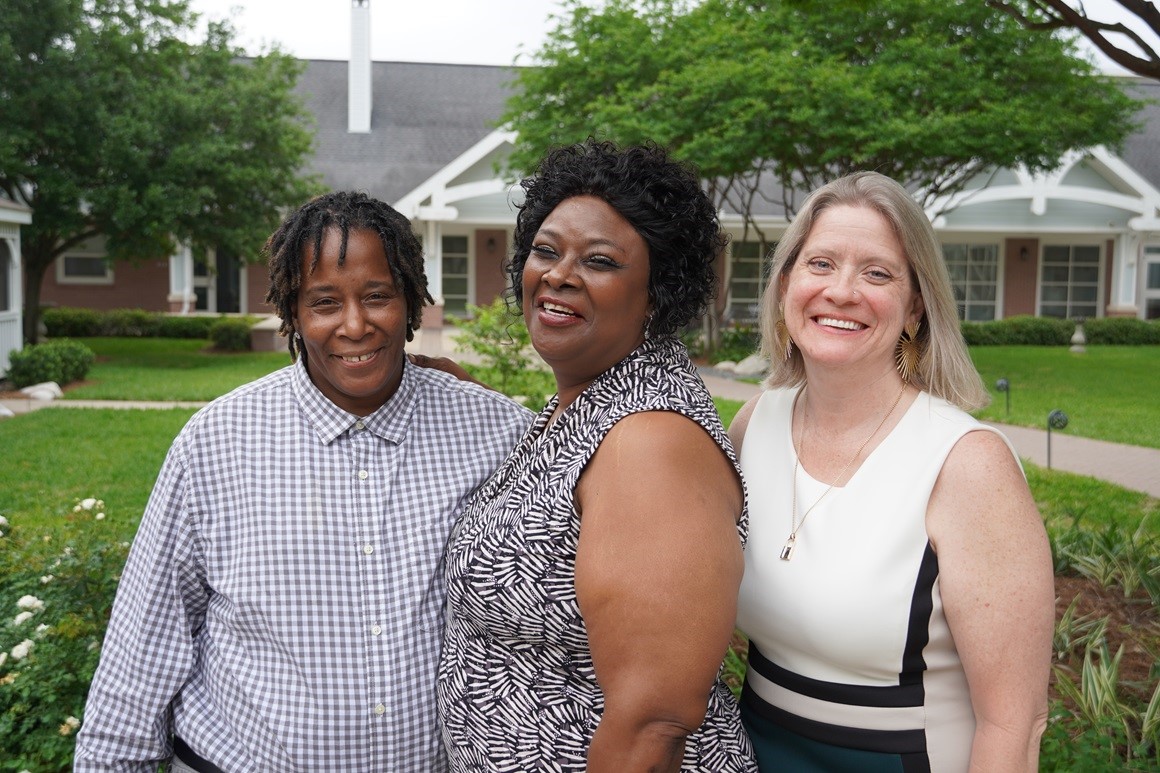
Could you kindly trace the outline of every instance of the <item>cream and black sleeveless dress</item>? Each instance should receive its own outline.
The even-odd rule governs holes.
[[[734,461],[732,449],[707,391],[679,341],[665,338],[650,340],[596,380],[548,427],[557,399],[551,400],[526,436],[469,505],[447,551],[448,606],[447,625],[438,681],[438,702],[451,771],[585,771],[588,746],[602,714],[604,697],[596,682],[586,629],[577,603],[574,576],[580,521],[575,509],[574,490],[583,469],[615,422],[633,413],[658,410],[679,412],[700,424]],[[719,678],[710,693],[705,723],[686,742],[682,770],[715,773],[757,770],[751,748],[739,720],[736,702]],[[744,513],[737,531],[743,543],[747,524]]]
[[[873,771],[955,773],[967,771],[975,724],[966,678],[941,603],[938,560],[928,540],[924,519],[930,494],[948,453],[966,432],[991,429],[945,401],[921,392],[899,422],[848,481],[824,497],[801,526],[791,561],[778,558],[791,528],[791,490],[796,454],[791,438],[791,413],[796,390],[773,390],[762,395],[747,427],[740,461],[749,485],[751,524],[737,625],[750,637],[749,666],[742,698],[742,714],[764,771]],[[828,485],[799,470],[797,499],[800,514],[821,497]]]

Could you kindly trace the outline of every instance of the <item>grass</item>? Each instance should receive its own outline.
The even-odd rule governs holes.
[[[983,419],[1029,427],[1045,428],[1048,413],[1059,408],[1069,417],[1067,434],[1160,449],[1160,401],[1156,397],[1160,376],[1160,346],[1093,346],[1082,354],[1074,354],[1061,347],[1009,346],[972,347],[970,353],[993,399],[991,406],[975,414]],[[995,390],[995,383],[1002,377],[1010,383],[1010,416],[1006,408],[1006,395]]]
[[[94,351],[98,359],[83,384],[69,388],[65,399],[169,401],[207,401],[290,363],[289,353],[284,351],[264,352],[223,353],[212,351],[207,341],[194,339],[93,337],[77,339]]]
[[[104,499],[108,507],[108,519],[125,523],[122,539],[132,538],[170,443],[192,414],[191,410],[138,410],[54,408],[36,411],[0,422],[0,448],[5,449],[5,463],[0,466],[0,513],[32,532],[41,529],[49,533],[78,498],[94,497]]]

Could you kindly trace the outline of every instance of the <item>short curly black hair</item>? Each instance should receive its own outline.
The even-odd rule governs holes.
[[[717,215],[693,168],[670,157],[664,149],[653,143],[622,148],[610,142],[590,139],[582,143],[553,149],[542,159],[535,174],[520,181],[526,195],[517,215],[513,255],[506,265],[515,307],[522,308],[522,274],[537,232],[548,215],[565,199],[589,194],[606,202],[631,224],[649,247],[649,296],[653,310],[648,329],[652,335],[672,335],[703,314],[716,294],[718,279],[713,265],[728,243]]]
[[[350,230],[366,229],[376,233],[382,243],[394,281],[405,299],[408,312],[406,340],[413,341],[414,331],[419,328],[423,306],[434,302],[428,291],[422,248],[407,218],[385,203],[362,192],[343,191],[324,194],[314,198],[289,215],[269,238],[263,248],[269,266],[270,286],[265,301],[272,305],[281,319],[280,332],[288,337],[288,347],[293,359],[306,355],[295,339],[293,320],[298,291],[302,280],[303,256],[306,244],[312,245],[314,257],[308,271],[313,271],[321,254],[323,238],[327,230],[334,229],[343,235],[337,264],[344,265]]]

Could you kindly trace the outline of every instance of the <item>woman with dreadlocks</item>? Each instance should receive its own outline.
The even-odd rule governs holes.
[[[77,745],[76,770],[151,769],[170,757],[175,771],[342,770],[443,770],[446,764],[436,724],[435,680],[442,623],[442,583],[435,579],[448,533],[464,502],[506,456],[531,422],[527,410],[494,392],[434,369],[413,367],[404,355],[428,296],[420,246],[404,216],[362,193],[332,193],[312,200],[288,217],[266,244],[272,280],[267,298],[281,318],[294,363],[214,401],[195,415],[175,440],[152,493],[121,582]]]

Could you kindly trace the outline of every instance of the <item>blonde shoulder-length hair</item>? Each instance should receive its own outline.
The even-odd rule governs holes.
[[[764,384],[771,388],[797,386],[806,380],[802,355],[795,346],[789,360],[773,350],[776,346],[775,326],[781,319],[780,303],[783,280],[789,275],[816,220],[828,208],[841,205],[870,208],[878,213],[891,225],[908,261],[912,280],[916,282],[925,310],[918,337],[923,353],[913,384],[965,410],[971,410],[987,405],[989,397],[970,358],[962,336],[950,279],[938,240],[925,213],[903,187],[893,180],[876,172],[857,172],[824,185],[809,196],[773,251],[769,282],[763,296],[760,313],[761,351],[770,363],[770,372]]]

